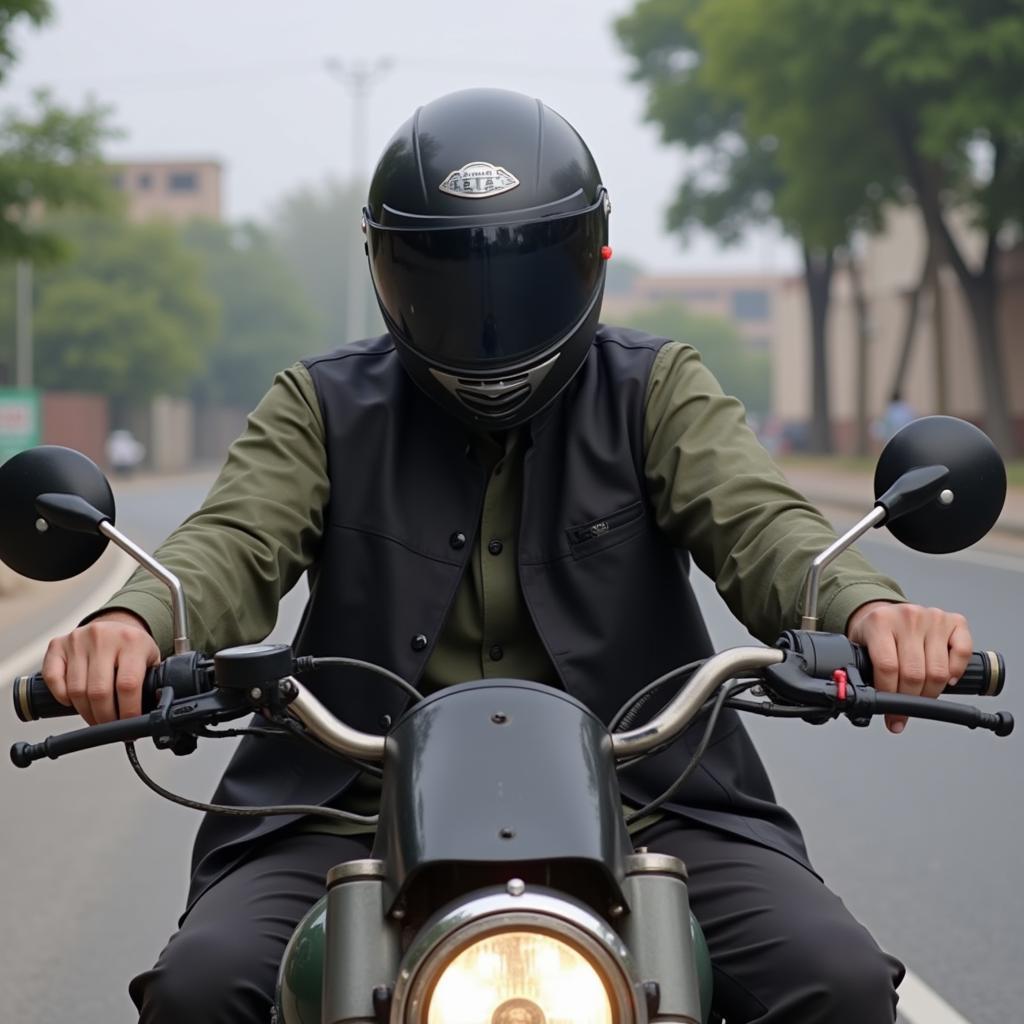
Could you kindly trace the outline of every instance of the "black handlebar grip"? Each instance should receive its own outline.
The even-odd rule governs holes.
[[[73,715],[77,713],[73,706],[67,706],[56,700],[45,683],[41,672],[16,678],[13,685],[13,698],[15,710],[19,719],[24,722]],[[143,685],[142,698],[142,712],[150,711],[156,704],[156,691],[162,683],[162,666],[156,666],[147,670]]]
[[[967,668],[961,678],[945,689],[942,693],[953,695],[995,697],[1002,692],[1006,673],[1004,657],[997,651],[975,651],[970,656]],[[851,644],[855,651],[857,666],[865,682],[873,685],[873,674],[866,648],[856,644]]]
[[[955,683],[947,687],[945,693],[960,695],[997,696],[1002,692],[1006,674],[1004,657],[998,652],[992,651],[972,652],[965,674]]]
[[[28,722],[45,718],[53,718],[77,714],[74,707],[65,705],[56,700],[46,685],[40,673],[17,677],[13,684],[13,698],[16,714],[21,721]]]
[[[165,686],[172,687],[177,697],[193,696],[210,689],[213,684],[213,662],[196,651],[172,655],[159,664],[147,669],[143,683],[141,699],[143,714],[157,707],[158,691]],[[40,673],[17,677],[13,686],[14,707],[19,719],[25,722],[76,714],[75,709],[61,704],[51,694]]]

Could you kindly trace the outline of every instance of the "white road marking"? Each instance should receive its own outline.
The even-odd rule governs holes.
[[[899,1013],[911,1024],[971,1024],[968,1020],[947,1003],[914,973],[908,970],[904,979],[899,988]]]
[[[117,549],[113,549],[110,569],[79,606],[61,621],[48,629],[46,635],[38,636],[13,654],[0,662],[0,691],[19,675],[38,670],[51,637],[65,634],[74,629],[83,618],[117,591],[137,564],[131,557]]]

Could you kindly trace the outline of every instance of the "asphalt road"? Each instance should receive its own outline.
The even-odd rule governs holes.
[[[913,722],[900,738],[887,735],[880,724],[860,731],[841,721],[821,727],[758,719],[749,723],[782,799],[801,821],[817,868],[886,947],[901,957],[974,1024],[1006,1024],[1019,1019],[1024,999],[1022,896],[1017,874],[1022,816],[1017,777],[1023,765],[1020,735],[1005,739],[926,722]],[[199,815],[157,799],[134,778],[120,748],[83,753],[72,760],[39,763],[27,772],[0,766],[0,794],[5,812],[4,840],[0,846],[0,906],[4,925],[0,945],[0,990],[4,997],[3,1019],[33,1024],[70,1019],[125,1024],[135,1019],[126,991],[127,979],[149,965],[174,927],[186,887],[189,849]],[[1013,671],[1024,664],[1020,611],[1024,561],[986,557],[977,565],[966,556],[926,558],[874,539],[862,548],[875,563],[901,580],[912,599],[963,611],[972,621],[978,646],[1003,649],[1011,672],[1005,696],[992,704],[1024,717],[1024,698]],[[203,497],[205,481],[175,487],[131,488],[119,498],[119,525],[150,548]],[[159,781],[183,793],[206,798],[230,750],[211,741],[191,758],[178,758],[141,746],[140,756]],[[717,645],[741,643],[745,636],[702,577],[697,581]],[[39,738],[64,726],[20,726],[0,700],[0,743]],[[303,596],[296,592],[283,606],[279,633],[289,637]]]

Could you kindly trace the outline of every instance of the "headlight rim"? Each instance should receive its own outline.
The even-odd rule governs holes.
[[[614,1024],[635,1024],[641,1020],[640,983],[632,956],[618,934],[589,907],[563,894],[540,887],[528,887],[522,895],[512,897],[505,888],[481,890],[446,906],[422,927],[403,957],[395,986],[391,1020],[397,1024],[417,1024],[415,1014],[421,1011],[442,972],[463,949],[493,933],[522,930],[547,934],[574,947],[593,964],[604,983],[612,1010]]]

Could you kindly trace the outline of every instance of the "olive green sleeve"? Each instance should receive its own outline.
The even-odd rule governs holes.
[[[322,420],[313,384],[307,370],[298,364],[278,374],[268,392],[250,416],[246,430],[230,448],[225,464],[204,503],[156,550],[155,557],[180,577],[187,596],[192,648],[206,652],[263,639],[275,625],[280,599],[290,590],[313,559],[323,530],[323,511],[329,492]],[[164,655],[171,653],[173,636],[170,600],[167,588],[140,569],[102,610],[127,609],[145,620]]]
[[[823,516],[793,488],[747,426],[742,403],[725,394],[692,346],[670,342],[658,354],[649,380],[645,420],[645,473],[657,523],[676,545],[689,550],[700,569],[713,579],[733,613],[760,640],[771,643],[783,629],[798,627],[803,603],[803,589],[811,560],[836,538]],[[846,552],[826,571],[819,597],[819,629],[844,633],[849,616],[861,605],[873,600],[903,601],[898,584],[875,571],[858,553]],[[872,497],[865,494],[865,509]]]

